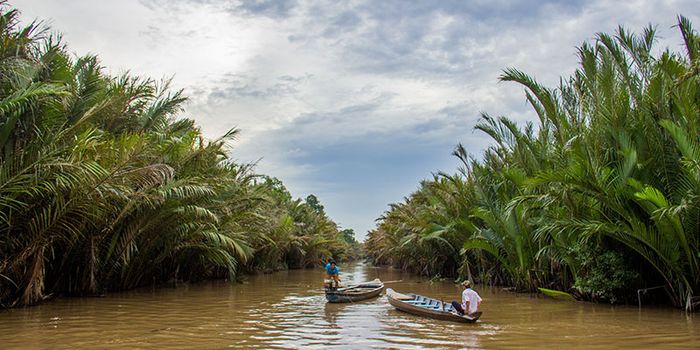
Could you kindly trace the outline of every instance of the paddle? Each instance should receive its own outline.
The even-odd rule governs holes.
[[[403,280],[393,280],[391,281],[383,281],[384,284],[390,283],[394,283],[403,282]]]

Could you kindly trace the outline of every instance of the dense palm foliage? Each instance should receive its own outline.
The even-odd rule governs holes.
[[[235,163],[227,158],[227,143],[237,135],[236,129],[213,141],[206,141],[192,120],[178,118],[186,98],[163,82],[126,75],[115,77],[106,75],[95,56],[73,58],[58,38],[37,23],[20,26],[17,11],[4,8],[0,20],[0,306],[31,305],[52,294],[82,295],[129,288],[160,281],[231,277],[241,270],[269,269],[310,266],[330,256],[343,259],[354,250],[325,212],[292,197],[277,179],[254,174],[251,166]]]
[[[583,298],[615,300],[638,288],[663,285],[672,304],[692,310],[700,303],[700,65],[700,38],[687,19],[679,16],[678,27],[684,42],[684,52],[665,51],[654,55],[655,30],[651,27],[636,35],[621,28],[614,35],[598,34],[594,43],[586,43],[578,49],[580,68],[555,89],[543,87],[527,74],[508,68],[500,79],[521,84],[539,121],[521,126],[504,117],[494,118],[484,114],[476,128],[488,134],[494,142],[479,159],[470,158],[460,145],[454,153],[464,165],[456,175],[438,174],[402,203],[393,205],[368,237],[367,252],[376,262],[396,264],[430,274],[459,274],[487,282],[512,285],[524,291],[542,287],[570,289]]]

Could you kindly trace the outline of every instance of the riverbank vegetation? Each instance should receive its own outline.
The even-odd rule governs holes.
[[[31,305],[51,295],[81,295],[102,293],[172,280],[197,280],[207,278],[233,278],[238,272],[314,265],[331,256],[341,259],[354,257],[359,245],[348,232],[341,232],[313,195],[304,200],[294,199],[278,179],[256,174],[252,166],[230,160],[228,144],[239,134],[235,128],[215,140],[206,140],[192,119],[180,118],[186,98],[181,91],[170,90],[168,81],[157,81],[128,74],[108,76],[96,56],[73,57],[59,38],[37,22],[24,26],[18,22],[18,12],[1,3],[0,30],[0,307]]]
[[[637,35],[621,28],[613,35],[599,33],[593,43],[585,43],[577,50],[581,66],[555,89],[542,86],[533,78],[515,69],[506,69],[500,80],[522,84],[528,101],[538,119],[522,126],[507,118],[484,114],[475,128],[491,136],[492,143],[479,158],[470,156],[460,144],[453,153],[462,163],[456,174],[440,173],[421,183],[420,188],[400,203],[395,204],[382,216],[376,229],[370,232],[365,246],[368,255],[376,264],[391,264],[430,275],[459,276],[486,283],[515,286],[518,290],[533,291],[540,287],[570,291],[582,299],[616,302],[632,297],[639,288],[663,286],[666,292],[661,298],[686,309],[697,308],[700,303],[700,85],[700,38],[686,18],[679,17],[677,28],[684,43],[681,51],[655,49],[656,31],[650,26]]]

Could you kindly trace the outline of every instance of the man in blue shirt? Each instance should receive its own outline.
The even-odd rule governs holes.
[[[335,262],[336,261],[331,261],[329,262],[328,262],[325,268],[327,273],[327,279],[332,279],[335,283],[335,287],[337,288],[340,284],[339,270]]]

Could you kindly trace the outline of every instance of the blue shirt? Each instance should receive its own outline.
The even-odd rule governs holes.
[[[328,263],[325,268],[328,274],[331,275],[339,274],[339,270],[337,266],[331,268],[331,264],[329,263]]]

